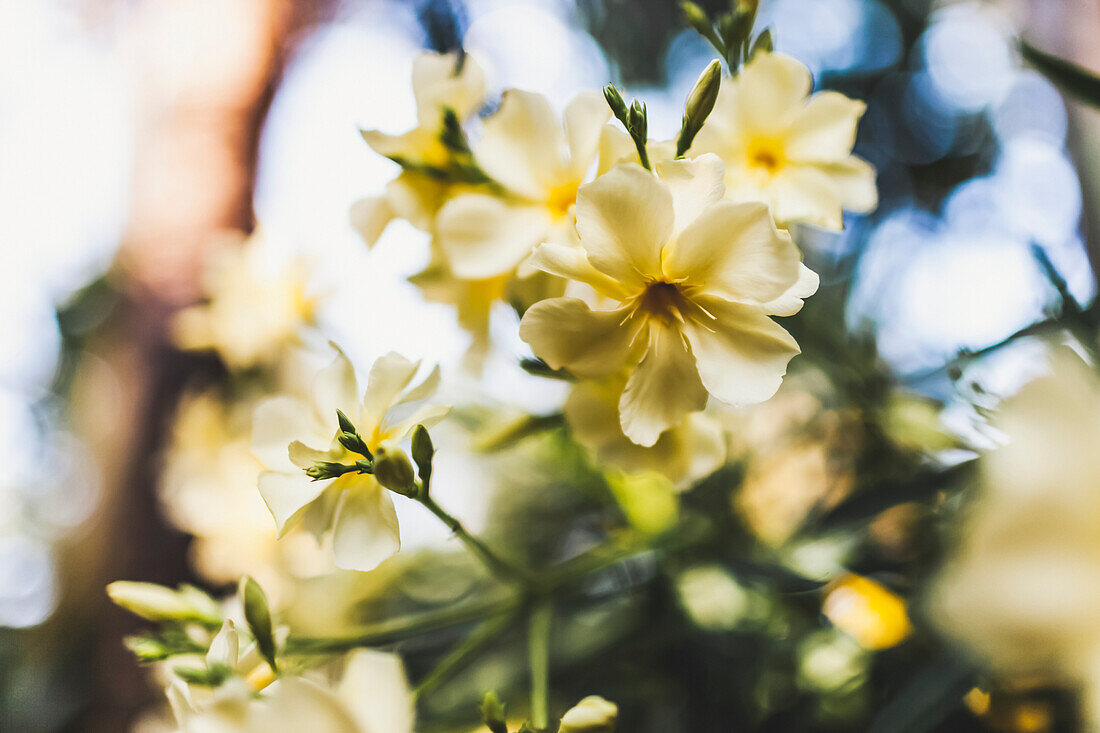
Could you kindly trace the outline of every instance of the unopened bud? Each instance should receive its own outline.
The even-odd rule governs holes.
[[[626,126],[628,126],[628,111],[624,100],[621,94],[613,84],[608,84],[603,88],[604,97],[615,117]]]
[[[755,57],[758,53],[771,53],[774,49],[773,35],[770,28],[767,28],[755,39],[749,56],[750,60]]]
[[[705,11],[695,3],[686,0],[680,3],[680,8],[687,23],[701,33],[710,28],[710,21]]]
[[[404,451],[394,445],[383,445],[378,448],[373,464],[375,477],[381,485],[390,490],[406,496],[413,496],[416,492],[415,478],[412,465]]]
[[[480,707],[482,718],[487,728],[493,733],[507,733],[508,730],[505,716],[505,708],[494,690],[487,691],[482,700]]]
[[[239,593],[243,605],[245,618],[261,655],[269,665],[273,671],[277,671],[276,658],[276,648],[273,631],[272,619],[266,594],[255,580],[248,576],[243,576],[240,582]]]
[[[220,626],[222,622],[220,609],[215,601],[203,592],[191,586],[182,586],[177,590],[151,583],[123,581],[117,581],[108,585],[106,589],[111,600],[118,605],[145,619],[153,621],[192,621],[208,625]]]
[[[718,96],[721,80],[721,61],[713,60],[702,73],[688,96],[686,104],[686,113],[695,125],[701,127],[702,123],[711,112]]]
[[[420,480],[426,483],[430,480],[434,451],[434,447],[430,436],[426,428],[422,425],[417,425],[413,433],[411,441],[411,449],[412,457],[416,464]]]
[[[357,470],[356,466],[352,465],[347,465],[335,462],[326,462],[322,461],[316,463],[308,468],[304,469],[305,474],[313,481],[332,479],[343,475],[343,474]]]
[[[635,98],[629,110],[629,129],[635,140],[640,140],[644,142],[647,138],[647,110],[645,104]]]
[[[616,705],[599,696],[592,695],[583,699],[562,717],[559,733],[612,733],[615,728],[618,713],[618,709]]]

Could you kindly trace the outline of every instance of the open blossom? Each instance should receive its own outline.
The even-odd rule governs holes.
[[[298,733],[305,730],[314,733],[412,733],[415,719],[413,701],[400,660],[392,654],[374,650],[360,649],[349,653],[340,679],[335,684],[316,674],[313,678],[285,676],[275,681],[257,695],[253,687],[236,678],[231,679],[200,701],[193,696],[193,690],[176,682],[168,688],[168,696],[180,733]]]
[[[843,227],[842,211],[868,212],[878,204],[874,170],[865,160],[851,154],[858,122],[865,108],[864,103],[829,90],[810,95],[813,83],[808,68],[792,57],[774,53],[758,53],[735,77],[724,79],[714,108],[693,143],[691,154],[715,153],[725,161],[728,197],[738,201],[762,201],[768,203],[777,222],[782,226],[798,221],[834,229]]]
[[[391,135],[375,130],[364,130],[362,134],[367,143],[378,153],[409,167],[389,184],[384,195],[362,199],[353,205],[351,213],[352,224],[369,244],[374,244],[388,223],[396,216],[405,219],[420,229],[429,230],[435,213],[447,198],[449,184],[416,169],[423,166],[442,168],[448,164],[451,154],[441,140],[444,109],[451,109],[460,121],[475,113],[484,102],[486,84],[484,71],[473,57],[466,55],[459,66],[457,53],[424,53],[413,62],[412,85],[416,102],[418,125],[402,135]]]
[[[802,299],[816,291],[817,276],[801,264],[800,253],[787,233],[777,230],[765,204],[723,202],[722,162],[709,154],[692,161],[672,161],[657,165],[657,176],[634,164],[622,164],[580,189],[577,204],[578,249],[543,243],[534,253],[533,264],[544,271],[587,284],[611,306],[593,311],[583,300],[568,297],[548,299],[529,308],[521,322],[520,335],[552,368],[564,368],[581,377],[600,378],[626,368],[629,374],[618,406],[623,434],[639,445],[652,446],[664,431],[682,422],[686,414],[704,409],[708,394],[738,406],[767,400],[777,390],[791,358],[800,351],[796,343],[769,315],[790,315],[801,309]]]
[[[439,380],[438,367],[416,387],[409,386],[421,365],[392,352],[374,362],[362,399],[351,362],[340,352],[332,364],[316,376],[311,403],[287,396],[273,397],[257,405],[253,422],[253,450],[269,469],[259,476],[259,490],[277,524],[280,536],[300,523],[319,537],[331,529],[335,563],[342,568],[368,571],[401,548],[398,523],[391,497],[372,475],[352,471],[334,478],[314,480],[304,472],[321,462],[351,464],[366,457],[349,451],[336,438],[339,432],[337,410],[350,417],[372,454],[383,444],[407,439],[417,424],[434,425],[446,415],[450,408],[420,404],[435,391]]]
[[[574,98],[565,110],[560,124],[548,100],[538,94],[513,89],[505,92],[499,110],[485,121],[483,135],[473,149],[479,167],[506,190],[464,193],[448,201],[438,213],[437,228],[440,243],[455,275],[474,280],[512,272],[539,243],[548,241],[566,244],[573,242],[573,209],[577,192],[596,156],[601,132],[611,113],[601,94],[583,93]]]
[[[663,432],[652,447],[639,446],[625,436],[620,425],[618,403],[625,384],[625,375],[618,374],[606,379],[581,381],[574,386],[564,406],[564,414],[574,439],[593,453],[599,462],[629,472],[652,471],[662,474],[679,488],[686,488],[691,482],[705,477],[723,465],[727,456],[726,433],[719,422],[705,413],[690,413],[682,423]]]
[[[954,555],[932,590],[930,616],[945,633],[967,645],[1002,674],[1036,675],[1081,684],[1092,725],[1100,723],[1100,534],[1100,456],[1094,448],[1100,441],[1100,379],[1079,357],[1066,349],[1056,357],[1052,374],[1031,382],[1006,402],[994,423],[1008,443],[981,459],[981,494],[972,506]]]
[[[187,308],[179,313],[173,325],[173,338],[182,349],[215,349],[231,369],[243,369],[274,362],[287,347],[298,343],[302,327],[313,322],[315,299],[308,294],[308,272],[300,262],[279,257],[261,229],[249,236],[237,234],[228,235],[215,251],[203,276],[203,288],[208,302]]]

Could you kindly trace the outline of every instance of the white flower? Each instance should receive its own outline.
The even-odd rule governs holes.
[[[583,699],[567,712],[562,718],[559,733],[610,733],[614,731],[618,715],[618,709],[615,704],[597,695],[591,695]]]
[[[442,54],[430,52],[419,56],[413,63],[412,85],[417,107],[418,126],[401,135],[391,135],[375,130],[363,130],[362,136],[374,150],[383,156],[415,166],[444,167],[450,159],[450,153],[440,139],[445,107],[453,110],[460,121],[472,115],[484,103],[486,82],[483,69],[472,56],[464,55],[461,67],[457,67],[458,56],[454,53]],[[373,245],[389,222],[396,217],[404,218],[422,230],[429,230],[435,213],[446,199],[449,188],[447,184],[423,173],[407,169],[389,184],[383,196],[365,198],[352,205],[351,216],[352,224],[369,244]]]
[[[801,309],[802,299],[816,291],[817,277],[800,263],[800,254],[786,233],[777,230],[764,204],[723,202],[722,162],[712,155],[659,164],[656,176],[634,164],[621,164],[580,190],[576,209],[580,249],[544,243],[534,253],[533,264],[544,271],[584,283],[615,306],[596,311],[577,298],[554,298],[535,304],[524,315],[519,334],[547,364],[587,378],[604,377],[626,368],[630,373],[618,406],[624,434],[639,445],[652,446],[663,431],[681,423],[686,414],[704,409],[708,393],[735,406],[767,400],[779,387],[789,361],[799,350],[792,337],[768,315],[790,315]]]
[[[1053,374],[1030,383],[1006,403],[994,422],[1008,440],[1006,445],[981,459],[981,494],[959,534],[959,545],[931,593],[931,618],[949,635],[966,644],[1002,673],[1039,674],[1083,685],[1093,722],[1100,721],[1100,530],[1100,455],[1095,448],[1100,441],[1100,379],[1074,354],[1066,350],[1055,359]]]
[[[348,655],[340,681],[332,685],[325,680],[285,676],[272,683],[257,697],[249,686],[234,678],[217,689],[209,700],[197,703],[186,687],[171,685],[167,692],[181,733],[372,733],[413,733],[414,719],[413,701],[400,660],[392,654],[366,649],[352,652]]]
[[[261,229],[248,236],[235,232],[218,244],[203,275],[203,289],[208,302],[181,310],[173,325],[173,336],[179,347],[187,349],[215,349],[231,369],[245,369],[274,362],[289,347],[299,343],[301,328],[313,322],[315,299],[307,293],[308,270],[302,262],[281,258]]]
[[[812,80],[808,69],[795,59],[782,54],[759,53],[733,78],[724,78],[715,106],[692,145],[691,154],[713,152],[725,160],[728,197],[740,201],[763,201],[768,203],[777,222],[783,227],[792,222],[803,222],[834,229],[843,227],[842,211],[869,212],[878,204],[874,170],[866,161],[850,153],[865,104],[830,90],[811,95]]]
[[[417,424],[432,426],[445,416],[450,408],[424,405],[412,407],[433,393],[439,382],[438,367],[417,387],[408,388],[420,365],[392,352],[377,359],[370,372],[367,387],[361,399],[353,367],[341,351],[331,365],[316,375],[311,404],[289,396],[273,397],[257,405],[253,422],[253,450],[270,470],[260,475],[259,490],[276,522],[280,536],[301,523],[318,537],[332,529],[335,564],[342,568],[368,571],[400,548],[399,527],[390,494],[371,475],[351,472],[335,478],[313,481],[304,471],[319,462],[352,463],[365,457],[348,451],[336,439],[338,432],[337,410],[343,411],[351,419],[372,453],[385,441],[400,441],[409,436]],[[397,412],[410,413],[401,420]]]
[[[564,406],[564,413],[574,439],[594,454],[599,462],[626,471],[636,472],[653,471],[663,475],[680,488],[686,488],[691,482],[707,476],[724,464],[727,454],[725,432],[719,422],[704,413],[690,413],[682,423],[663,432],[652,447],[643,447],[631,441],[624,435],[620,424],[618,403],[626,381],[625,375],[617,375],[607,379],[582,381],[574,386]]]
[[[546,240],[566,244],[573,242],[573,210],[577,192],[597,154],[601,131],[611,112],[600,94],[582,93],[569,102],[560,124],[548,101],[540,95],[513,89],[505,92],[499,110],[485,121],[483,136],[474,147],[475,158],[482,169],[507,190],[460,194],[446,203],[439,212],[437,226],[439,240],[454,274],[462,278],[481,279],[513,271],[531,252],[536,245]]]

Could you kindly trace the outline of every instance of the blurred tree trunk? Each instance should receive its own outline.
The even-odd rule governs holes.
[[[253,226],[252,195],[261,128],[296,32],[320,19],[328,3],[285,0],[148,0],[135,8],[122,40],[133,89],[134,139],[131,216],[116,263],[108,277],[119,296],[118,305],[90,341],[72,387],[73,427],[87,442],[100,465],[102,492],[97,513],[61,559],[65,597],[47,633],[57,635],[91,629],[91,638],[51,639],[75,649],[82,668],[71,673],[70,686],[83,698],[84,708],[71,730],[110,733],[126,730],[154,692],[119,638],[136,627],[133,620],[107,602],[102,586],[114,579],[147,580],[171,584],[189,580],[186,537],[165,524],[157,502],[156,487],[161,454],[183,386],[201,373],[216,374],[219,366],[211,359],[174,351],[167,334],[174,312],[198,298],[200,271],[213,234],[226,228],[250,230]]]

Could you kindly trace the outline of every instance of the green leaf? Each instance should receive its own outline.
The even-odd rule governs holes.
[[[276,649],[273,633],[271,616],[266,596],[257,582],[249,576],[244,576],[241,581],[240,592],[244,607],[245,618],[254,637],[261,654],[271,667],[273,671],[278,671],[275,657]]]
[[[904,686],[899,693],[878,715],[869,729],[870,733],[921,733],[935,729],[952,711],[960,706],[964,695],[975,683],[976,671],[973,666],[955,657],[944,656],[918,669]]]
[[[1100,106],[1100,76],[1071,62],[1040,50],[1024,41],[1020,41],[1020,49],[1023,57],[1039,71],[1069,95],[1089,105]]]

